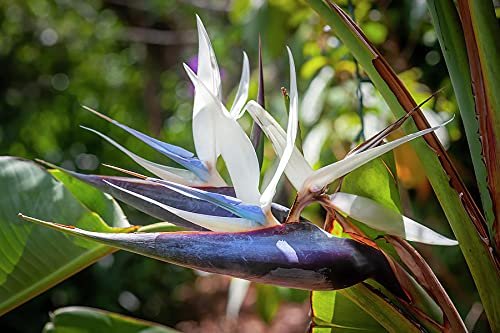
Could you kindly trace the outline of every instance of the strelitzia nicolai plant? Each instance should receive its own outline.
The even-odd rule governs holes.
[[[103,134],[93,131],[120,149],[142,166],[161,178],[148,177],[135,173],[136,178],[88,175],[65,171],[86,182],[147,213],[193,231],[160,233],[101,233],[84,230],[23,216],[27,220],[73,235],[90,239],[115,247],[183,266],[260,282],[311,290],[335,290],[349,287],[372,277],[401,301],[412,299],[401,283],[401,274],[393,261],[379,248],[367,240],[336,237],[300,217],[301,208],[316,199],[333,212],[337,211],[388,234],[419,242],[438,245],[456,245],[457,243],[406,217],[388,210],[371,199],[340,192],[326,196],[326,187],[343,176],[400,145],[436,130],[444,125],[426,129],[378,146],[387,133],[383,132],[371,144],[348,155],[345,159],[313,171],[295,146],[298,129],[298,97],[293,56],[288,48],[290,71],[290,103],[286,133],[269,113],[256,102],[251,101],[244,107],[248,93],[249,65],[245,54],[242,77],[236,98],[230,111],[221,103],[220,73],[208,35],[198,17],[199,45],[198,74],[185,65],[186,71],[195,88],[193,115],[193,136],[198,157],[192,153],[179,147],[159,141],[113,120],[95,111],[91,111],[115,124],[188,169],[184,170],[156,164],[134,154]],[[260,170],[257,156],[251,141],[237,121],[247,110],[271,141],[280,161],[268,186],[261,193],[259,189]],[[298,191],[298,199],[292,210],[272,202],[283,172]],[[226,164],[233,186],[229,188],[216,169],[215,161],[220,155]]]

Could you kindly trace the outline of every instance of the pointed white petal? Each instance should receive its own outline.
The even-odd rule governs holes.
[[[243,65],[242,70],[241,77],[236,95],[232,106],[230,110],[231,116],[235,119],[239,119],[243,114],[242,110],[248,98],[249,85],[250,81],[250,73],[249,62],[247,54],[243,51]]]
[[[280,157],[283,156],[286,144],[286,133],[272,116],[257,103],[254,101],[250,101],[246,106],[246,107],[253,119],[257,122],[271,142],[275,151]],[[313,172],[313,171],[298,149],[295,146],[285,170],[285,174],[295,188],[295,189],[299,190],[302,186],[304,182]]]
[[[330,196],[332,205],[340,212],[373,228],[384,232],[388,234],[398,236],[408,240],[427,244],[449,246],[458,245],[457,241],[450,239],[439,234],[427,227],[413,220],[377,203],[377,202],[368,198],[342,192],[338,192]]]
[[[230,284],[228,292],[228,300],[226,308],[226,316],[233,319],[238,317],[241,307],[247,295],[248,290],[251,283],[250,281],[237,278],[232,278]]]
[[[163,179],[181,184],[193,186],[193,185],[200,186],[207,186],[208,184],[200,180],[195,174],[190,171],[167,166],[156,163],[143,158],[133,153],[109,137],[93,129],[82,126],[81,127],[96,134],[123,152],[138,164],[157,176]]]
[[[197,14],[196,16],[199,42],[197,75],[210,91],[213,94],[218,97],[219,101],[221,98],[221,80],[220,73],[215,54],[208,34],[201,20]]]
[[[256,154],[251,141],[235,119],[231,118],[226,108],[206,87],[189,67],[185,66],[185,68],[198,93],[208,102],[207,107],[213,116],[217,151],[221,155],[225,162],[238,198],[244,202],[250,204],[259,204],[260,194],[258,188],[260,173],[259,165]]]
[[[308,190],[314,192],[318,191],[340,177],[341,177],[372,160],[401,145],[414,139],[434,131],[446,125],[451,120],[438,126],[430,128],[414,133],[408,135],[380,146],[372,148],[366,151],[348,156],[341,160],[317,170],[306,180],[301,191]]]
[[[281,177],[287,165],[294,150],[298,127],[298,95],[297,91],[295,67],[293,57],[289,48],[287,47],[289,57],[290,73],[290,104],[285,147],[282,154],[276,171],[268,186],[267,186],[262,195],[260,201],[262,207],[264,211],[268,211],[272,202],[274,196],[276,192],[276,188]]]
[[[207,229],[214,231],[234,232],[257,229],[263,227],[259,223],[240,218],[232,217],[222,217],[189,212],[172,207],[164,204],[140,194],[118,186],[106,181],[103,181],[110,186],[148,202],[164,209],[182,218]]]
[[[206,165],[208,169],[215,173],[217,157],[215,131],[215,121],[214,116],[210,109],[210,103],[203,94],[196,89],[194,99],[192,125],[193,135],[193,139],[197,155]],[[198,65],[197,72],[200,79],[212,93],[216,95],[220,100],[221,92],[221,82],[219,69],[211,43],[207,33],[200,18],[196,15],[199,41],[198,60]]]

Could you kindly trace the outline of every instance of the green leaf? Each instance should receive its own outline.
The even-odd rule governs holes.
[[[126,227],[130,226],[128,222],[127,218],[118,203],[109,195],[101,191],[94,187],[89,185],[82,181],[61,170],[53,169],[47,171],[58,180],[84,205],[90,210],[99,214],[100,216],[108,225],[116,227]]]
[[[312,312],[313,328],[312,333],[335,333],[339,332],[346,333],[363,331],[372,332],[386,332],[386,330],[373,318],[339,292],[334,291],[324,292],[319,292],[313,291],[311,297],[311,301],[314,305]]]
[[[279,307],[281,298],[278,291],[278,287],[270,285],[262,284],[256,284],[257,294],[257,299],[256,304],[258,312],[261,317],[265,322],[270,323],[275,316]]]
[[[491,230],[494,219],[492,201],[487,186],[487,170],[482,155],[482,148],[480,138],[479,125],[475,109],[475,103],[472,89],[471,76],[464,35],[457,10],[452,0],[427,0],[428,7],[448,70],[459,108],[467,139],[476,178],[481,197],[483,209]]]
[[[313,333],[334,332],[353,332],[361,330],[366,330],[370,332],[387,332],[377,321],[384,314],[376,314],[374,318],[367,311],[374,313],[395,310],[386,303],[382,306],[371,303],[366,307],[361,308],[346,297],[343,293],[351,293],[359,298],[371,297],[367,292],[365,296],[362,288],[356,292],[346,291],[350,289],[326,292],[322,291],[313,291],[311,295],[311,303],[313,318]],[[395,172],[394,164],[393,154],[389,153],[364,165],[345,176],[342,182],[342,191],[367,197],[377,201],[387,207],[399,211],[400,203],[399,192],[392,172]],[[382,233],[353,220],[356,225],[373,240]],[[396,254],[393,248],[384,241],[377,241],[378,245],[388,253]],[[376,307],[371,309],[368,307]]]
[[[55,311],[51,315],[51,320],[44,326],[43,333],[92,333],[96,332],[119,333],[174,333],[178,331],[159,324],[138,319],[98,309],[86,307],[79,307],[75,306],[62,308]]]
[[[86,267],[105,255],[116,250],[91,241],[72,238],[55,231],[22,222],[17,215],[23,213],[63,223],[70,221],[79,227],[91,230],[106,232],[114,230],[115,225],[108,225],[96,214],[80,203],[75,196],[43,169],[32,162],[13,157],[0,157],[0,187],[4,194],[0,198],[0,252],[3,259],[0,262],[0,315],[19,305]]]

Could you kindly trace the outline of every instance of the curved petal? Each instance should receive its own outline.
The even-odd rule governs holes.
[[[277,168],[273,177],[261,196],[260,203],[264,211],[268,211],[272,202],[274,196],[276,192],[276,188],[281,177],[289,161],[295,147],[295,142],[298,129],[298,97],[295,68],[293,57],[289,48],[287,47],[289,57],[290,75],[290,103],[285,147],[282,154]]]
[[[107,183],[110,186],[124,192],[137,197],[145,201],[156,205],[178,216],[202,227],[214,231],[240,231],[256,229],[262,227],[260,224],[254,221],[236,217],[223,217],[211,215],[206,215],[178,209],[164,204],[135,192],[123,188],[104,180],[103,182]]]
[[[265,216],[259,206],[245,204],[240,200],[236,198],[222,194],[206,191],[199,189],[181,185],[166,181],[148,178],[147,180],[158,183],[163,186],[182,194],[195,197],[195,198],[209,202],[230,212],[242,218],[258,222],[263,225],[265,222]]]
[[[199,42],[197,75],[213,95],[217,96],[220,101],[222,97],[221,88],[221,81],[220,72],[211,42],[207,32],[199,16],[196,15],[198,35]]]
[[[216,142],[217,151],[221,154],[225,162],[238,198],[244,202],[250,204],[259,204],[260,194],[258,189],[260,174],[260,170],[256,154],[251,141],[235,119],[231,118],[224,105],[212,94],[187,65],[184,65],[185,70],[193,83],[198,94],[202,95],[205,101],[207,101],[206,107],[212,115],[214,120],[214,125],[213,130],[215,130]]]
[[[248,94],[250,81],[250,73],[249,62],[247,54],[243,51],[243,63],[241,77],[236,95],[232,106],[230,110],[230,115],[235,119],[239,119],[243,114],[242,110],[248,98]]]
[[[301,191],[310,190],[308,191],[317,192],[338,178],[343,176],[368,162],[405,143],[424,135],[432,132],[448,124],[452,119],[438,126],[430,128],[410,134],[398,139],[356,154],[350,155],[339,161],[321,168],[313,172],[313,174],[305,181]]]
[[[93,129],[81,125],[80,127],[96,134],[120,150],[137,163],[152,173],[163,179],[186,185],[194,185],[199,186],[206,185],[206,183],[198,178],[193,172],[186,170],[170,167],[153,162],[143,158],[133,153],[109,137]]]
[[[198,176],[202,181],[208,181],[210,177],[209,172],[204,163],[194,156],[194,154],[180,147],[160,141],[136,130],[120,123],[86,106],[82,106],[87,110],[117,126],[134,136],[152,148],[190,170]]]
[[[226,316],[229,318],[237,318],[239,314],[242,305],[248,293],[248,290],[250,285],[250,281],[237,278],[232,278],[230,284],[228,291],[228,299],[226,307]]]
[[[340,212],[373,228],[389,234],[401,237],[407,240],[428,244],[449,246],[458,245],[457,241],[445,237],[439,234],[427,227],[413,220],[377,203],[377,202],[371,199],[348,193],[339,192],[330,196],[332,205]]]
[[[281,157],[283,154],[286,146],[287,134],[273,117],[255,101],[251,101],[246,105],[246,109],[264,132],[271,142],[276,153]],[[313,172],[313,171],[298,149],[294,147],[288,163],[285,169],[285,174],[297,191],[301,188],[304,182]]]
[[[215,116],[211,108],[212,101],[197,89],[195,89],[192,122],[193,139],[196,151],[199,158],[204,161],[207,167],[212,173],[216,173],[216,165],[218,154],[216,144],[216,121]],[[196,15],[199,42],[197,75],[210,92],[220,100],[221,98],[221,81],[219,69],[211,43],[207,33],[200,18]]]

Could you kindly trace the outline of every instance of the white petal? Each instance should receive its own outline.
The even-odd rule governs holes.
[[[346,193],[339,192],[330,196],[332,205],[340,212],[373,228],[384,232],[388,234],[398,236],[408,240],[427,244],[449,246],[458,245],[457,241],[447,238],[439,234],[427,227],[413,220],[379,204],[375,201],[364,197]]]
[[[268,211],[272,202],[274,196],[276,192],[276,188],[281,177],[289,161],[295,147],[295,142],[298,129],[298,95],[297,91],[295,67],[292,54],[289,48],[287,47],[289,57],[290,69],[290,103],[286,139],[286,144],[282,154],[276,171],[268,186],[267,186],[262,195],[260,201],[262,207],[264,211]]]
[[[341,160],[317,170],[305,181],[301,191],[309,190],[313,192],[317,192],[338,178],[343,176],[370,161],[401,145],[414,139],[434,131],[444,126],[452,120],[452,119],[438,126],[430,128],[414,133],[405,136],[396,140],[387,143],[381,146],[375,147],[360,153],[350,155]]]
[[[228,292],[228,300],[226,308],[226,316],[230,318],[237,318],[240,311],[242,305],[247,295],[248,289],[251,283],[250,281],[237,278],[232,278],[230,284]]]
[[[210,91],[214,95],[221,99],[221,80],[220,73],[215,54],[208,34],[201,20],[197,14],[196,16],[199,42],[197,75]]]
[[[255,101],[250,101],[246,106],[246,107],[253,119],[257,122],[271,142],[275,151],[280,157],[283,156],[286,144],[286,137],[287,135],[275,119]],[[298,190],[302,187],[304,181],[314,172],[298,149],[295,146],[289,161],[285,169],[285,174],[295,188]]]
[[[216,137],[216,142],[217,152],[221,155],[224,160],[232,181],[237,197],[244,202],[250,204],[259,204],[260,194],[258,187],[260,176],[260,169],[256,154],[251,141],[235,119],[231,118],[228,111],[222,103],[213,96],[190,68],[185,65],[185,69],[199,94],[202,94],[204,99],[210,102],[207,106],[213,115],[215,122],[214,128]]]
[[[236,95],[232,106],[230,110],[231,116],[236,119],[240,118],[243,114],[242,110],[248,98],[249,85],[250,81],[250,75],[249,62],[247,54],[243,51],[243,63],[241,77]]]
[[[207,186],[211,185],[200,180],[193,172],[186,170],[167,166],[156,163],[143,158],[135,154],[107,136],[93,129],[82,126],[81,127],[98,135],[120,150],[141,166],[152,173],[161,178],[167,180],[181,184],[191,186]]]
[[[229,232],[233,232],[257,229],[262,227],[261,225],[255,222],[240,218],[232,217],[223,217],[194,213],[178,209],[164,204],[140,194],[118,186],[106,181],[103,182],[119,190],[139,198],[164,209],[182,218],[207,229],[214,231]]]
[[[323,93],[333,76],[334,70],[328,66],[323,68],[315,78],[311,82],[308,88],[305,93],[300,107],[301,111],[301,119],[303,122],[303,124],[310,125],[314,124],[318,119],[323,108],[324,100],[325,95]]]
[[[200,93],[196,89],[194,99],[192,123],[193,139],[197,155],[206,165],[209,170],[215,170],[217,158],[215,131],[215,121],[213,113],[210,110],[210,102]],[[197,72],[200,79],[207,87],[211,92],[220,98],[221,92],[221,82],[219,69],[211,43],[207,33],[200,18],[196,15],[199,41],[198,60],[198,67]]]

